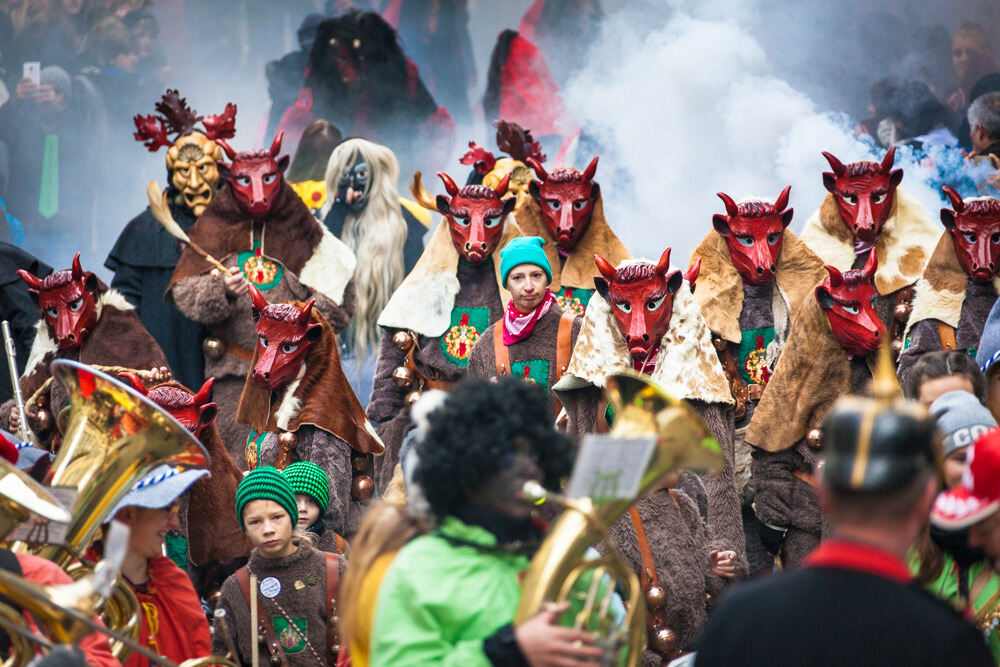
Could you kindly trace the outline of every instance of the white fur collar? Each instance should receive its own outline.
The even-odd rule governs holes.
[[[669,330],[662,339],[660,353],[650,378],[674,398],[699,400],[712,403],[733,404],[733,400],[727,380],[711,340],[711,334],[691,293],[686,281],[675,295]],[[632,369],[632,361],[609,304],[596,292],[590,300],[567,371],[554,390],[571,390],[591,385],[603,388],[609,375]],[[650,260],[627,260],[633,262]]]
[[[306,371],[306,367],[303,363],[296,379],[287,385],[284,390],[275,413],[275,420],[278,427],[283,430],[287,431],[290,423],[301,411],[303,404],[302,400],[294,395],[297,390]]]
[[[298,277],[301,283],[326,296],[338,305],[342,305],[344,292],[347,285],[353,276],[356,265],[356,259],[350,248],[324,227],[323,235],[306,264],[302,268]]]

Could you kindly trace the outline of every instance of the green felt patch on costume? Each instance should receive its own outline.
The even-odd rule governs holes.
[[[283,274],[283,268],[281,264],[263,255],[261,251],[261,244],[255,241],[253,250],[244,251],[238,254],[237,260],[241,271],[246,279],[262,291],[266,291],[280,284]]]
[[[550,368],[548,360],[532,360],[525,362],[512,362],[511,367],[511,372],[512,376],[538,385],[547,392]]]
[[[253,470],[257,469],[260,463],[260,449],[262,444],[268,433],[267,431],[258,432],[252,429],[248,437],[245,452],[246,461],[248,470]]]
[[[278,640],[285,654],[296,654],[305,650],[306,646],[305,637],[307,636],[308,628],[307,619],[299,617],[293,617],[294,628],[284,616],[273,616],[272,619],[274,629]]]
[[[559,293],[555,295],[557,302],[563,310],[580,317],[584,315],[590,299],[595,290],[582,288],[577,288],[564,286]]]
[[[767,366],[766,352],[767,346],[773,341],[775,336],[773,327],[764,327],[756,329],[742,330],[742,337],[737,353],[737,361],[742,379],[748,384],[766,385],[771,375],[771,369]]]
[[[181,570],[186,570],[187,560],[188,542],[185,537],[168,533],[165,537],[165,542],[167,555]]]
[[[452,311],[449,329],[440,338],[441,349],[445,359],[456,366],[463,368],[467,367],[471,353],[472,347],[489,325],[489,308],[471,308],[455,307]]]

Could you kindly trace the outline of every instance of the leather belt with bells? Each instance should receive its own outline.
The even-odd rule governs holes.
[[[640,583],[644,590],[648,613],[647,618],[647,625],[649,648],[667,661],[672,660],[678,656],[678,637],[666,624],[664,608],[666,603],[666,592],[659,584],[654,561],[641,518],[635,504],[628,511],[634,528],[642,561],[642,569],[640,573]],[[679,507],[675,491],[670,489],[671,495]]]

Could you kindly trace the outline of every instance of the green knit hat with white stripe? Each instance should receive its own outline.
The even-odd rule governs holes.
[[[298,523],[298,508],[294,490],[284,476],[275,467],[263,467],[251,471],[245,476],[238,486],[236,494],[236,507],[237,517],[241,527],[245,530],[243,515],[244,508],[249,503],[256,500],[272,500],[281,506],[289,513],[293,527]]]
[[[282,472],[296,494],[303,494],[312,498],[320,508],[321,515],[327,511],[329,504],[329,483],[327,474],[321,467],[311,461],[300,461],[288,465]]]

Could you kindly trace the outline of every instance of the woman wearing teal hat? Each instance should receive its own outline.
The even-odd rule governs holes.
[[[486,378],[510,375],[536,384],[546,389],[549,406],[554,415],[558,412],[556,399],[550,390],[566,370],[582,321],[561,308],[548,288],[552,280],[552,268],[543,248],[545,241],[537,236],[513,238],[501,252],[501,282],[512,295],[503,318],[490,326],[473,347],[468,367],[470,375]]]

